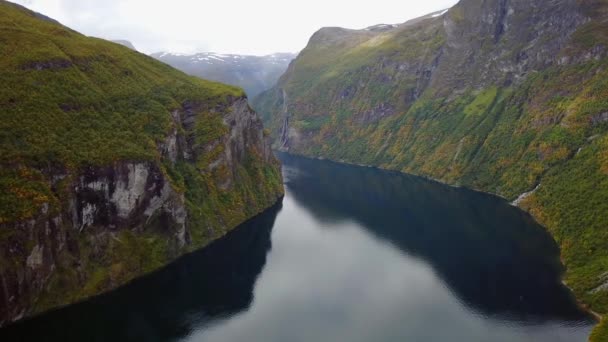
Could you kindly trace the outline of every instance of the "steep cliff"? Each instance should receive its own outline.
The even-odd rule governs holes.
[[[116,287],[138,276],[159,268],[180,255],[205,245],[276,202],[283,192],[279,163],[273,155],[261,121],[240,89],[191,77],[128,48],[99,39],[86,37],[38,14],[1,0],[0,5],[0,149],[0,325],[50,308],[68,304]]]
[[[324,28],[315,34],[275,87],[256,98],[254,104],[271,130],[277,147],[294,153],[380,167],[431,177],[445,182],[500,194],[528,210],[551,231],[560,244],[567,269],[565,279],[583,301],[598,312],[608,312],[608,286],[605,281],[608,268],[608,157],[608,33],[608,2],[604,0],[463,0],[452,8],[398,25],[377,26],[363,30]]]

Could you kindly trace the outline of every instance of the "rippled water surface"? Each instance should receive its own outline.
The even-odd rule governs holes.
[[[183,258],[164,269],[105,295],[16,324],[0,331],[0,340],[79,341],[323,341],[585,341],[594,322],[578,308],[570,293],[560,282],[559,250],[548,234],[527,215],[496,197],[446,186],[415,177],[371,169],[282,155],[287,196],[280,203],[205,249]]]

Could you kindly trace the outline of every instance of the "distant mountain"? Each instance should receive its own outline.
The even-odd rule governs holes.
[[[260,93],[273,87],[279,78],[285,71],[296,55],[289,53],[280,53],[264,56],[258,56],[208,53],[199,53],[191,55],[163,52],[151,54],[151,56],[191,75],[242,87],[251,99]]]
[[[127,47],[133,50],[137,51],[137,50],[133,44],[130,41],[126,40],[110,40],[113,42]]]

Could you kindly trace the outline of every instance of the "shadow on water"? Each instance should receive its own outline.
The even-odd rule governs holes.
[[[234,341],[238,340],[275,341],[295,340],[364,341],[425,340],[442,341],[455,336],[454,340],[479,341],[556,341],[585,340],[591,320],[577,305],[569,290],[559,282],[563,269],[559,261],[559,249],[547,232],[528,215],[497,197],[397,173],[296,157],[282,154],[283,170],[287,191],[284,211],[281,202],[204,249],[182,258],[163,269],[110,293],[0,329],[0,341],[162,341],[193,340]]]
[[[326,161],[313,160],[281,154],[287,190],[299,205],[308,209],[318,220],[329,222],[354,219],[376,236],[389,242],[407,254],[423,259],[432,266],[454,294],[471,309],[487,316],[498,316],[503,319],[532,324],[551,319],[577,322],[592,320],[577,305],[569,290],[558,283],[563,270],[559,260],[559,248],[548,233],[527,214],[497,197],[460,188],[450,187],[417,177],[370,168],[354,167]]]
[[[84,302],[61,309],[0,329],[0,341],[162,341],[180,339],[189,334],[194,327],[198,328],[213,320],[228,317],[248,309],[252,301],[255,282],[266,262],[266,257],[271,248],[271,232],[276,218],[281,208],[280,202],[267,211],[245,223],[223,238],[204,249],[181,258],[164,269],[139,279],[119,289]]]

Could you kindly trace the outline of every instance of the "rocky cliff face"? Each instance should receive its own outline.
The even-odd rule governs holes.
[[[448,11],[422,17],[400,25],[384,25],[381,31],[374,27],[363,30],[350,30],[338,28],[323,28],[311,37],[309,44],[281,79],[276,87],[253,101],[279,136],[287,117],[291,112],[302,118],[298,124],[292,120],[292,139],[320,129],[335,112],[342,111],[344,117],[360,124],[367,124],[407,111],[423,96],[454,100],[458,97],[481,91],[494,86],[505,88],[523,84],[529,76],[552,67],[572,65],[601,60],[606,56],[606,47],[598,40],[591,49],[578,49],[580,41],[571,37],[576,31],[581,36],[597,24],[602,18],[591,19],[602,14],[595,1],[564,0],[551,2],[510,0],[512,1],[462,1]],[[299,150],[298,143],[292,143],[291,149]],[[302,149],[310,145],[304,139]]]
[[[434,59],[437,63],[426,68],[432,73],[431,87],[441,88],[440,94],[445,94],[454,89],[461,92],[468,87],[480,88],[495,85],[519,84],[531,73],[543,70],[560,62],[559,56],[570,41],[571,36],[577,29],[590,20],[576,0],[552,1],[554,2],[538,1],[500,0],[502,1],[462,1],[452,9],[439,21],[443,28],[445,40]]]
[[[53,187],[59,187],[62,180],[71,178],[66,206],[58,213],[50,213],[48,205],[43,205],[39,214],[24,222],[2,224],[1,229],[11,234],[0,243],[3,260],[13,263],[3,267],[0,277],[1,298],[0,303],[0,315],[4,323],[22,317],[31,310],[31,300],[44,291],[54,273],[63,267],[73,268],[77,275],[87,260],[80,261],[81,253],[78,239],[83,237],[94,246],[96,257],[104,257],[110,239],[118,239],[117,233],[125,229],[142,230],[152,217],[161,217],[167,223],[164,234],[178,248],[184,247],[189,240],[186,224],[187,215],[183,195],[174,191],[158,166],[153,163],[119,162],[114,165],[100,168],[87,168],[75,177],[64,170],[48,174]],[[71,263],[63,264],[66,255],[70,257]]]
[[[83,36],[52,21],[40,20],[36,14],[6,2],[0,2],[0,29],[5,44],[0,48],[1,66],[6,76],[0,95],[0,258],[0,325],[55,307],[68,304],[111,289],[158,268],[183,254],[205,245],[276,202],[283,192],[279,163],[273,155],[260,118],[249,106],[242,90],[191,78],[147,57],[115,44]]]
[[[531,192],[516,203],[528,210],[552,232],[562,247],[567,267],[566,279],[580,298],[598,311],[606,312],[608,292],[594,290],[603,284],[603,266],[608,259],[604,230],[608,222],[607,206],[588,203],[607,203],[608,193],[603,187],[608,180],[605,153],[608,128],[602,118],[608,110],[608,20],[608,2],[601,0],[526,1],[522,0],[463,0],[447,11],[435,13],[403,24],[358,30],[324,28],[315,34],[275,87],[256,98],[253,104],[272,131],[275,146],[293,153],[379,167],[417,174],[498,194],[512,200],[524,193]]]
[[[25,221],[0,224],[5,236],[0,241],[1,258],[5,261],[0,269],[0,323],[6,323],[58,304],[65,304],[117,286],[221,235],[235,225],[226,221],[218,225],[195,226],[189,216],[184,191],[178,190],[162,165],[152,161],[118,161],[108,166],[83,168],[75,172],[61,168],[39,169],[63,203],[61,207],[51,211],[47,203],[42,204],[37,214]],[[177,124],[157,150],[172,167],[180,163],[196,163],[202,154],[219,147],[223,152],[218,154],[197,172],[212,174],[223,167],[228,171],[215,184],[224,192],[234,191],[243,180],[238,173],[252,153],[264,164],[271,166],[276,173],[278,165],[271,150],[268,137],[264,136],[261,120],[249,107],[245,98],[237,98],[225,108],[216,108],[222,112],[226,133],[210,144],[197,146],[194,141],[187,138],[194,128],[196,105],[188,103],[171,114]],[[281,194],[281,186],[276,184],[260,190],[269,192],[261,203],[252,203],[237,220],[242,220],[272,204]],[[150,251],[131,255],[129,251],[119,256],[113,255],[118,245],[135,247],[136,243],[157,249],[160,241],[160,260],[146,260]],[[107,277],[83,292],[71,287],[78,284],[88,286],[92,277],[100,274]],[[192,230],[206,229],[204,240],[192,241]],[[112,270],[134,262],[131,270]],[[160,240],[151,243],[145,239]],[[224,219],[218,211],[218,219]],[[123,257],[134,260],[119,260]],[[76,291],[67,294],[61,291]]]

